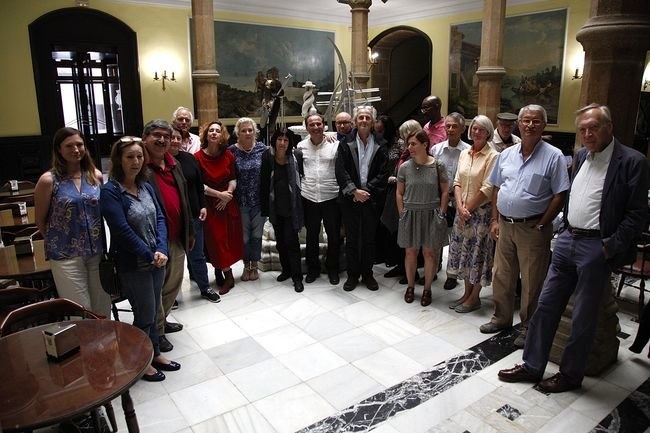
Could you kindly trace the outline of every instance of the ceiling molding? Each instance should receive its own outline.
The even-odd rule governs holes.
[[[249,14],[253,15],[308,20],[337,24],[351,25],[350,7],[335,0],[302,0],[298,2],[290,2],[286,0],[214,0],[214,11]],[[376,0],[370,8],[368,22],[370,27],[379,26],[401,25],[409,22],[432,18],[483,10],[484,0],[387,0],[387,4]],[[125,3],[175,8],[191,10],[191,0],[106,0],[118,3]],[[508,6],[535,3],[540,0],[508,0]]]

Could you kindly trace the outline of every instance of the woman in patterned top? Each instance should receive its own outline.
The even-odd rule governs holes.
[[[43,174],[36,185],[34,195],[36,224],[45,240],[45,254],[50,261],[52,272],[59,296],[79,303],[88,309],[101,315],[108,316],[110,312],[110,296],[103,291],[99,278],[99,264],[103,250],[102,239],[102,222],[99,204],[100,188],[103,181],[101,172],[96,168],[90,155],[86,148],[84,138],[80,131],[73,128],[61,128],[54,134],[52,153],[52,168]]]
[[[258,130],[255,122],[251,118],[243,117],[236,122],[234,132],[237,137],[237,142],[229,147],[235,158],[237,177],[237,188],[234,193],[240,209],[243,232],[244,251],[243,255],[244,269],[241,277],[241,281],[255,280],[259,278],[257,264],[261,257],[262,237],[265,220],[261,213],[260,173],[263,153],[267,149],[264,144],[256,141]]]

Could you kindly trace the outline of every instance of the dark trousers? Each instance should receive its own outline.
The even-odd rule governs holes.
[[[591,347],[596,328],[599,309],[601,305],[603,294],[610,289],[609,281],[610,271],[605,259],[600,238],[580,238],[565,231],[560,234],[553,251],[552,261],[538,301],[537,308],[529,323],[523,357],[526,367],[533,373],[542,375],[546,366],[556,330],[571,295],[575,292],[571,333],[565,348],[560,365],[560,372],[575,384],[580,384],[583,379],[587,360]]]
[[[301,263],[300,244],[297,231],[293,227],[291,216],[287,217],[276,216],[273,225],[275,234],[276,244],[282,269],[282,273],[287,273],[291,275],[293,280],[302,280]]]
[[[198,286],[201,291],[205,291],[210,287],[206,262],[206,258],[204,252],[204,241],[203,222],[196,218],[193,221],[195,240],[194,248],[187,253],[188,268]]]
[[[650,338],[650,301],[645,306],[642,314],[639,320],[639,324],[638,331],[632,346],[634,346],[636,352],[640,352],[647,345]]]
[[[303,209],[306,232],[306,260],[308,273],[316,274],[320,274],[319,248],[321,225],[322,220],[327,236],[327,240],[326,267],[329,272],[339,273],[339,260],[341,217],[340,209],[336,199],[326,201],[317,203],[303,198]]]
[[[379,221],[379,215],[372,203],[369,201],[362,203],[356,203],[346,198],[341,206],[346,235],[345,249],[346,253],[347,273],[349,277],[356,278],[360,276],[372,275],[376,249],[376,232]]]
[[[131,306],[134,318],[133,325],[144,331],[149,337],[153,346],[153,357],[160,356],[159,343],[159,334],[157,324],[157,316],[159,312],[161,300],[161,290],[163,285],[165,274],[165,268],[158,268],[151,266],[146,270],[139,270],[120,272],[119,277],[122,284],[123,291]]]

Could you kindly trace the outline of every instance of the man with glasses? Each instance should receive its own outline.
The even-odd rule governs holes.
[[[336,115],[335,120],[335,125],[337,133],[337,140],[340,141],[351,133],[353,126],[352,118],[350,114],[346,112],[341,112]]]
[[[172,118],[172,122],[174,126],[183,131],[185,131],[189,134],[190,140],[189,144],[184,144],[181,146],[181,150],[193,154],[200,150],[201,145],[199,136],[190,132],[193,121],[193,113],[187,108],[180,105],[173,113]]]
[[[436,96],[428,96],[423,99],[421,106],[421,112],[427,122],[424,126],[423,129],[429,137],[430,143],[430,147],[436,144],[447,140],[447,135],[445,127],[444,119],[441,114],[441,107],[442,103],[440,98]]]
[[[497,152],[502,152],[505,148],[522,143],[521,139],[512,133],[515,128],[517,119],[517,115],[505,112],[496,114],[496,128],[492,142],[493,146]]]
[[[159,334],[160,350],[166,353],[174,348],[172,344],[164,334],[181,331],[183,327],[180,323],[167,322],[166,318],[171,311],[175,299],[181,288],[184,271],[185,254],[194,247],[194,231],[188,196],[187,184],[180,165],[168,152],[171,139],[172,129],[171,125],[163,120],[158,119],[148,122],[145,126],[143,132],[143,139],[147,155],[147,163],[150,170],[149,181],[152,185],[165,215],[168,233],[168,240],[169,260],[167,264],[164,282],[161,295],[162,299],[161,306],[158,312],[157,323]]]
[[[572,172],[572,182],[563,218],[563,225],[554,248],[552,262],[535,312],[531,320],[523,355],[524,364],[498,372],[499,379],[508,382],[537,382],[542,380],[557,327],[571,295],[575,293],[572,315],[571,333],[563,353],[558,373],[540,382],[538,386],[543,392],[554,393],[580,388],[595,333],[603,294],[610,291],[610,271],[634,261],[636,241],[646,224],[647,212],[648,166],[644,155],[620,143],[613,135],[613,125],[609,108],[598,104],[591,104],[576,111],[576,127],[584,148],[578,152]]]
[[[521,109],[518,116],[522,142],[507,148],[501,153],[491,174],[490,181],[494,187],[492,207],[491,235],[496,242],[492,288],[495,310],[492,320],[479,328],[482,333],[495,333],[512,326],[516,283],[517,277],[521,274],[522,288],[520,312],[521,330],[515,342],[516,347],[523,347],[525,340],[529,321],[537,306],[537,302],[547,270],[550,256],[550,242],[553,235],[552,221],[562,208],[569,185],[568,175],[562,152],[557,148],[542,140],[542,134],[547,123],[546,109],[538,105],[528,105]]]

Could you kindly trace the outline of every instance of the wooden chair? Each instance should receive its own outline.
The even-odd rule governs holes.
[[[54,323],[72,318],[89,319],[100,319],[100,316],[86,309],[81,305],[71,300],[63,298],[56,298],[30,304],[23,306],[12,311],[4,318],[0,325],[0,338],[23,329],[50,323]],[[113,408],[110,402],[104,405],[110,424],[112,433],[117,431],[117,425]],[[98,409],[94,409],[91,414],[96,432],[101,431],[100,419]]]
[[[637,254],[636,259],[632,264],[620,267],[616,272],[620,274],[620,279],[617,290],[616,298],[620,300],[627,300],[620,296],[623,288],[626,286],[633,287],[639,290],[638,305],[638,318],[641,317],[645,302],[645,280],[650,278],[650,233],[644,232],[639,239],[636,246]],[[638,287],[636,284],[638,281]]]
[[[17,182],[18,186],[18,192],[19,192],[26,189],[34,189],[35,187],[35,183],[30,181],[24,180],[20,180]],[[10,182],[7,182],[0,187],[0,192],[7,192],[12,191]]]
[[[25,305],[45,300],[47,298],[49,290],[45,290],[34,288],[15,285],[15,280],[13,285],[0,288],[0,324],[10,312]]]
[[[28,194],[21,194],[3,197],[0,197],[0,203],[8,203],[25,202],[27,206],[31,207],[34,206],[34,196],[33,192]]]

